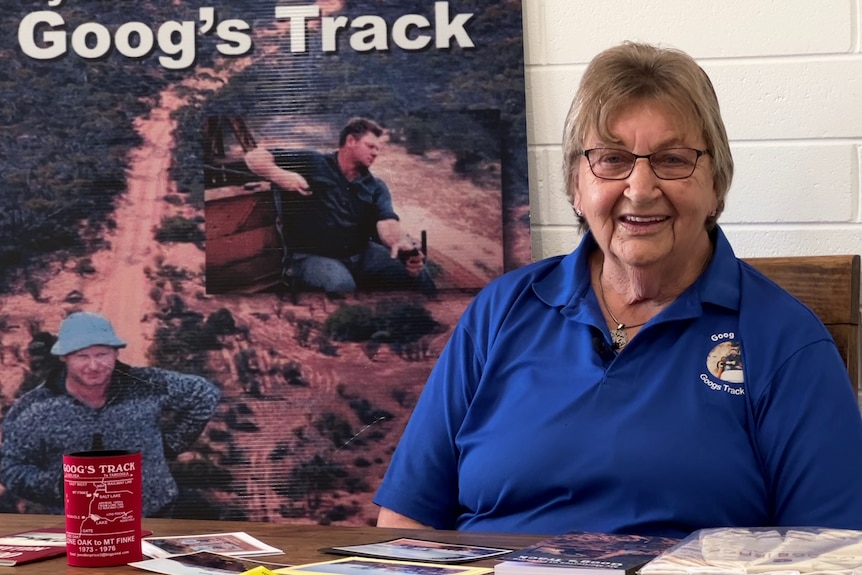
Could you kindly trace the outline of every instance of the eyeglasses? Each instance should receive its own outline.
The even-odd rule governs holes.
[[[596,148],[583,151],[583,155],[587,158],[592,173],[599,178],[609,180],[625,180],[632,174],[637,160],[641,158],[647,159],[656,177],[665,180],[676,180],[690,177],[694,172],[699,158],[704,155],[711,155],[710,150],[701,150],[690,148],[672,148],[656,151],[650,154],[640,155],[621,149],[605,148]]]

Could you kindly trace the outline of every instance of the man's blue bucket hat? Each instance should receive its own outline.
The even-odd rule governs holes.
[[[57,340],[51,350],[52,355],[63,356],[96,345],[102,345],[117,348],[126,347],[126,342],[117,336],[109,320],[99,314],[87,312],[76,312],[68,316],[61,324]]]

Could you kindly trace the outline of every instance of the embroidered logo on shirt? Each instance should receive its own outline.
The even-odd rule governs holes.
[[[713,334],[709,339],[718,342],[707,355],[706,361],[707,373],[701,373],[701,380],[714,391],[722,391],[735,395],[744,395],[744,377],[742,347],[741,342],[735,338],[735,333],[727,333]]]

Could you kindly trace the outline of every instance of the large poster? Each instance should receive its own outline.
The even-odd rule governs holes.
[[[134,393],[169,393],[175,380],[145,366],[207,379],[218,392],[217,404],[200,431],[163,413],[157,425],[184,429],[188,446],[164,431],[163,457],[179,495],[157,512],[171,516],[369,525],[377,515],[371,500],[423,384],[459,316],[478,288],[530,259],[521,0],[241,0],[8,0],[0,14],[0,121],[3,170],[0,175],[0,454],[0,512],[57,512],[56,457],[22,450],[71,447],[82,426],[94,427],[92,448],[125,449],[115,428],[96,429],[119,400],[110,395],[104,405],[87,406],[63,396],[63,383],[75,369],[56,354],[61,322],[75,312],[94,312],[107,319],[123,343],[115,370]],[[27,392],[42,385],[42,394],[80,415],[66,419],[62,410],[40,413],[40,400],[15,409]],[[318,263],[344,277],[348,289],[329,289],[313,282]],[[356,118],[369,121],[381,131],[343,135]],[[278,174],[257,166],[254,153],[271,156]],[[371,277],[371,252],[388,271]],[[341,180],[348,157],[359,175]],[[388,283],[411,258],[416,268]],[[393,248],[392,230],[409,245]],[[26,434],[16,429],[27,416],[32,422]],[[15,467],[33,464],[30,475]]]

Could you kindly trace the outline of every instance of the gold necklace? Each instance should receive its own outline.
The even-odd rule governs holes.
[[[599,277],[599,292],[601,304],[617,327],[611,331],[613,343],[613,347],[617,352],[627,345],[629,339],[625,330],[640,327],[646,324],[649,320],[638,324],[630,325],[624,324],[618,320],[610,309],[606,301],[602,279],[604,259],[602,259]],[[714,250],[714,246],[710,245],[710,250],[695,280],[703,274],[711,261]]]
[[[611,331],[613,344],[613,348],[618,351],[627,345],[629,340],[626,330],[632,328],[640,327],[645,325],[646,321],[638,324],[631,325],[627,325],[619,321],[614,315],[607,304],[604,292],[602,277],[603,270],[600,270],[599,283],[601,303],[614,323],[618,326]]]

